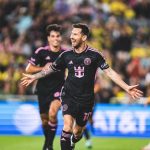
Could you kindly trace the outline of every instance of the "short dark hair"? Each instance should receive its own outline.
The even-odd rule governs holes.
[[[88,37],[89,35],[89,31],[90,33],[88,25],[82,23],[78,23],[76,24],[71,25],[74,27],[72,28],[80,28],[82,31],[81,32]]]
[[[47,26],[46,29],[46,35],[49,36],[51,31],[55,31],[60,33],[61,35],[62,31],[62,27],[60,25],[56,24],[51,24]]]

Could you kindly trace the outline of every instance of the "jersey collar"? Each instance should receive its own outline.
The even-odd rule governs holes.
[[[89,46],[87,44],[83,52],[80,53],[76,53],[76,52],[74,48],[72,48],[73,52],[79,55],[83,53],[86,53],[88,49]]]

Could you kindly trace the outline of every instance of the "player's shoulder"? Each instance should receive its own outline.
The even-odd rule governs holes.
[[[98,50],[98,49],[88,46],[87,51],[92,54],[94,55],[101,56],[103,57],[103,53]]]
[[[63,55],[65,55],[73,51],[71,50],[73,49],[61,49],[61,53],[60,56]]]
[[[64,53],[64,52],[68,51],[68,49],[63,47],[61,47],[60,52],[60,53]]]
[[[44,52],[48,50],[49,48],[49,46],[42,46],[44,47],[40,47],[36,49],[34,53],[37,54],[38,54],[44,51]]]

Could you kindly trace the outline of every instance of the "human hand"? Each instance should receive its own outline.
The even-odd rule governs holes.
[[[21,85],[26,86],[26,87],[30,85],[32,82],[36,80],[34,76],[35,75],[28,74],[24,74],[23,72],[23,77],[21,79]]]
[[[133,100],[138,99],[143,96],[143,92],[140,90],[136,88],[140,85],[132,85],[134,86],[129,86],[128,91],[127,91],[129,95],[130,95]]]

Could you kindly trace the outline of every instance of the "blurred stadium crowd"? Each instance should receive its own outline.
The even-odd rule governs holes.
[[[0,94],[31,94],[31,90],[26,90],[20,86],[19,81],[27,63],[27,59],[31,56],[35,49],[46,44],[45,28],[48,24],[57,23],[63,25],[64,29],[62,46],[69,49],[70,45],[69,36],[72,23],[82,22],[86,23],[90,26],[91,32],[89,40],[89,44],[103,52],[106,57],[108,62],[116,71],[120,73],[123,79],[130,84],[135,84],[140,83],[140,87],[144,92],[145,97],[150,97],[150,21],[150,0],[74,0],[76,1],[68,0],[0,0]],[[100,83],[100,91],[97,98],[99,101],[108,103],[111,97],[124,97],[125,93],[119,87],[115,85],[100,72],[101,76],[99,81]]]

